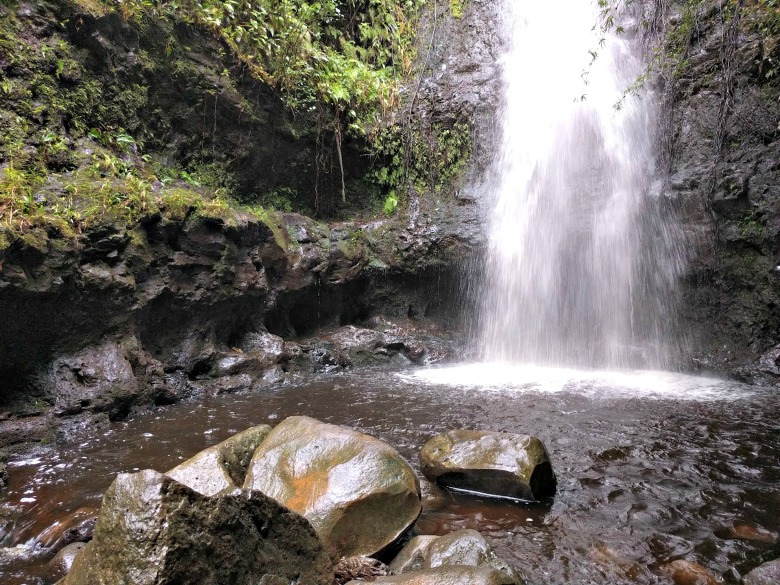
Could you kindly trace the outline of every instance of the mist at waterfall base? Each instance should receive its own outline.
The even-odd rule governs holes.
[[[594,27],[599,15],[594,3],[578,0],[549,2],[507,0],[504,5],[507,51],[502,60],[505,105],[496,118],[503,135],[483,192],[493,210],[487,220],[489,244],[481,281],[481,305],[473,335],[481,361],[592,368],[667,368],[673,366],[683,344],[675,325],[675,284],[684,266],[683,249],[675,222],[654,189],[654,97],[644,91],[624,93],[644,70],[637,40]],[[628,20],[625,29],[637,28]]]

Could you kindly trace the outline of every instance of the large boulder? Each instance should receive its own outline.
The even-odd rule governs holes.
[[[554,494],[556,487],[556,479],[545,447],[538,438],[526,435],[468,430],[454,430],[430,439],[421,450],[419,456],[422,473],[430,480],[447,488],[527,501],[536,501]]]
[[[220,443],[204,450],[167,472],[166,475],[200,493],[210,497],[225,490],[231,490],[242,485],[254,452],[271,431],[270,425],[258,425],[235,435]]]
[[[489,568],[502,573],[508,583],[522,583],[522,579],[515,569],[497,556],[492,546],[483,535],[474,530],[464,529],[440,537],[430,536],[419,536],[412,539],[399,553],[389,566],[390,570],[396,574],[401,574],[440,567],[465,566]]]
[[[780,558],[763,564],[749,572],[743,579],[743,585],[777,585],[780,581]]]
[[[516,582],[500,572],[490,568],[484,567],[456,566],[448,566],[438,568],[411,572],[392,576],[378,577],[372,582],[377,584],[400,585],[516,585]],[[364,581],[351,581],[346,585],[362,585]]]
[[[290,417],[275,427],[254,454],[244,487],[260,491],[308,519],[334,556],[373,555],[390,545],[412,525],[422,511],[419,482],[412,468],[392,447],[377,439],[349,429],[328,424],[306,417]]]
[[[70,572],[60,585],[102,585],[107,584],[158,585],[178,583],[196,583],[204,585],[255,585],[259,583],[294,582],[331,585],[333,577],[332,565],[319,540],[307,521],[260,493],[237,490],[231,493],[207,497],[155,471],[147,470],[132,474],[120,474],[105,493],[93,539],[76,558]]]

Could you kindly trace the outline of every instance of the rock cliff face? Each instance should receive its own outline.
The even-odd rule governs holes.
[[[665,134],[659,155],[668,173],[666,195],[682,215],[690,257],[688,274],[683,286],[683,315],[695,364],[704,368],[726,371],[750,362],[780,342],[780,279],[780,124],[780,78],[778,74],[780,17],[775,10],[761,3],[741,3],[738,15],[728,3],[706,2],[692,10],[678,1],[668,14],[666,50],[676,52],[677,72],[669,77],[666,87],[666,116],[662,129]],[[749,380],[766,378],[750,367],[737,375]]]
[[[463,121],[473,130],[473,157],[466,177],[454,186],[414,194],[396,217],[327,224],[293,213],[267,212],[263,217],[238,211],[212,218],[191,208],[176,216],[151,211],[135,222],[99,221],[68,239],[56,230],[33,229],[0,248],[0,412],[5,412],[5,444],[51,434],[61,418],[84,414],[123,418],[137,405],[170,403],[202,393],[229,392],[276,381],[287,372],[397,359],[418,362],[439,359],[451,350],[428,342],[438,336],[432,323],[451,325],[458,319],[461,266],[481,245],[478,186],[489,156],[494,112],[499,100],[494,24],[499,16],[493,3],[475,0],[463,18],[455,18],[440,6],[429,9],[420,34],[418,67],[404,89],[405,106],[396,113],[396,122],[427,130]],[[207,161],[236,178],[238,193],[296,192],[304,209],[313,206],[305,194],[326,198],[341,177],[319,175],[315,164],[317,141],[311,120],[289,114],[271,90],[249,79],[218,41],[188,26],[162,22],[138,24],[114,14],[105,15],[82,2],[8,4],[9,37],[36,55],[50,45],[62,53],[63,71],[56,77],[29,64],[3,64],[3,71],[22,87],[47,74],[55,97],[98,88],[102,104],[93,111],[75,112],[83,124],[122,126],[149,150],[182,167]],[[351,192],[364,199],[355,215],[365,217],[374,204],[371,184],[364,182],[370,162],[357,143],[344,143],[345,169]],[[47,204],[68,197],[69,172],[90,152],[90,141],[69,143],[62,178],[54,174],[42,187]],[[74,119],[59,116],[58,102],[51,101],[38,121],[66,134]],[[318,340],[307,340],[319,332],[351,324],[373,327],[374,333],[352,327]],[[26,106],[22,95],[8,102],[9,112]],[[43,145],[32,142],[25,146],[33,156]]]
[[[413,234],[389,221],[324,226],[297,214],[278,214],[265,223],[250,216],[238,216],[230,224],[198,217],[175,222],[159,218],[132,229],[107,226],[90,231],[73,243],[53,239],[33,247],[22,242],[4,251],[0,276],[0,317],[4,324],[0,338],[0,380],[3,386],[2,407],[17,415],[53,414],[59,417],[87,412],[107,414],[110,419],[121,419],[137,404],[164,404],[206,392],[229,392],[276,380],[283,371],[309,363],[314,368],[349,364],[348,358],[336,359],[305,344],[287,343],[281,338],[300,339],[327,328],[379,319],[408,320],[410,316],[447,320],[456,316],[450,309],[456,289],[453,272],[446,266],[456,239]],[[368,350],[386,346],[422,360],[426,350],[414,351],[411,333],[396,340],[382,336]],[[349,340],[334,345],[346,349]]]
[[[411,339],[421,332],[344,330],[323,342],[298,342],[328,328],[426,317],[448,325],[462,307],[462,265],[484,246],[481,185],[491,157],[500,97],[498,3],[471,0],[462,18],[454,18],[439,5],[429,8],[419,34],[418,67],[404,89],[404,105],[395,113],[396,123],[433,126],[465,120],[472,129],[472,154],[465,177],[453,187],[410,196],[407,207],[396,218],[325,224],[290,212],[210,218],[190,211],[175,219],[153,212],[131,226],[100,222],[69,239],[52,232],[17,239],[0,250],[0,411],[11,413],[14,441],[53,431],[48,421],[13,419],[33,415],[67,416],[87,412],[122,418],[137,404],[163,404],[205,392],[233,391],[270,381],[305,362],[323,368],[381,356],[423,361],[426,349]],[[728,19],[715,1],[698,10],[691,25],[680,2],[665,15],[668,38],[683,37],[683,65],[662,90],[667,102],[658,161],[667,181],[660,191],[683,221],[690,253],[688,276],[683,284],[682,329],[688,331],[695,366],[727,372],[751,362],[779,342],[780,190],[780,84],[778,36],[747,6],[739,19]],[[193,137],[198,138],[197,157],[208,151],[227,164],[245,193],[271,192],[281,185],[305,193],[327,193],[341,178],[318,177],[314,162],[317,145],[308,120],[290,116],[270,90],[248,80],[228,84],[220,73],[238,66],[217,42],[186,26],[139,28],[115,15],[94,15],[78,4],[44,2],[6,7],[34,43],[61,36],[76,48],[80,68],[64,69],[56,83],[77,89],[89,78],[122,99],[99,110],[172,160],[187,162]],[[345,144],[345,170],[354,187],[366,176],[368,163],[356,144]],[[765,354],[757,368],[738,370],[746,380],[772,380],[780,371],[773,354]],[[68,121],[52,109],[44,123],[68,125]],[[176,39],[173,56],[167,59],[165,39]],[[64,189],[55,178],[46,184],[47,193]],[[5,75],[27,76],[5,63]]]

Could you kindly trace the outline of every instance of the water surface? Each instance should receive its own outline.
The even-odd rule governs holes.
[[[148,468],[167,470],[194,453],[254,424],[275,424],[289,415],[306,415],[361,430],[391,443],[418,469],[417,451],[432,434],[460,427],[535,434],[546,443],[559,481],[558,493],[550,502],[534,507],[449,495],[429,489],[419,527],[423,533],[442,534],[460,528],[475,528],[489,537],[502,555],[526,573],[532,583],[667,583],[658,568],[679,557],[696,561],[731,583],[758,563],[780,555],[776,545],[723,539],[715,535],[723,528],[742,523],[780,533],[780,419],[780,398],[775,391],[709,379],[654,372],[596,372],[481,364],[477,366],[402,371],[367,370],[302,379],[294,385],[168,407],[102,429],[97,436],[51,448],[31,459],[13,461],[10,486],[0,501],[0,508],[9,519],[2,544],[7,547],[26,543],[58,518],[83,506],[96,505],[116,473]],[[0,553],[2,583],[46,583],[45,556],[26,563],[8,563]]]

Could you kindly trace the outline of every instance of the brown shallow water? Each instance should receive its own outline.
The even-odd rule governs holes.
[[[102,429],[98,436],[51,448],[30,459],[12,461],[10,488],[0,496],[0,511],[6,519],[0,526],[0,583],[46,584],[46,555],[37,554],[31,539],[57,519],[81,507],[96,504],[116,473],[148,468],[167,470],[191,455],[253,424],[274,423],[297,413],[362,430],[392,444],[417,467],[417,450],[432,435],[458,426],[534,434],[546,442],[559,482],[558,494],[549,502],[530,507],[434,492],[418,524],[422,533],[442,534],[458,528],[475,528],[490,538],[500,553],[537,584],[668,583],[660,568],[669,561],[682,558],[697,561],[730,584],[759,563],[780,556],[777,544],[724,539],[722,528],[744,524],[780,533],[780,395],[773,390],[667,374],[596,375],[585,372],[510,371],[501,379],[491,379],[489,365],[476,372],[455,371],[431,381],[409,372],[374,370],[319,376],[269,390],[172,406]],[[19,552],[26,560],[12,559]]]

